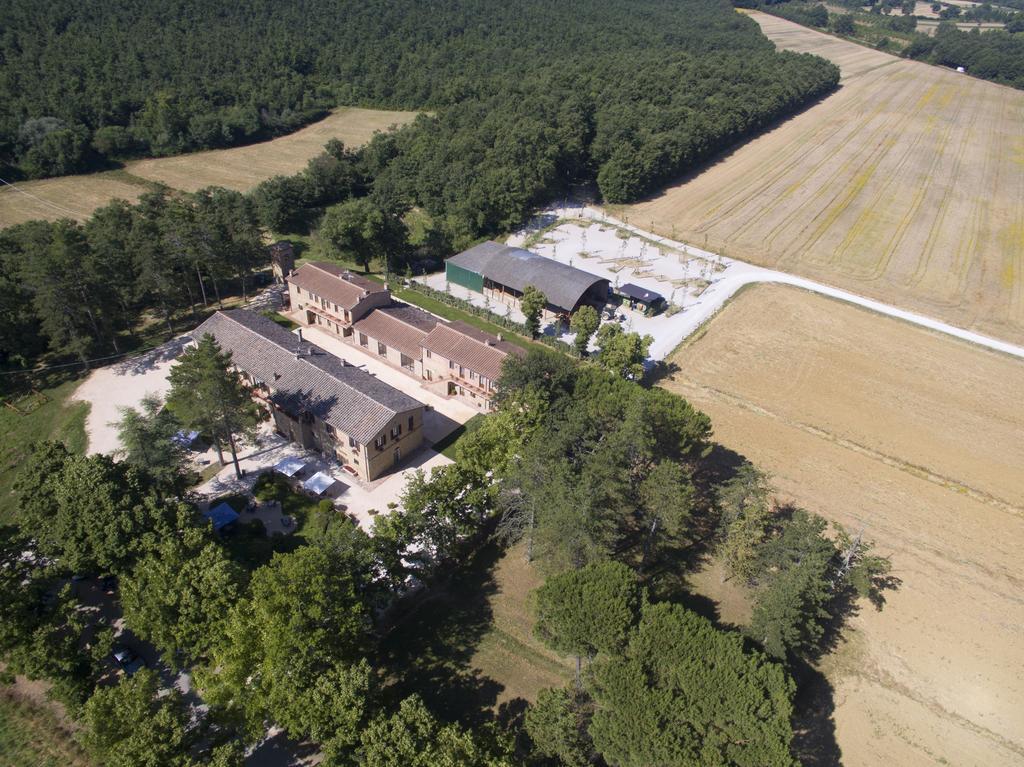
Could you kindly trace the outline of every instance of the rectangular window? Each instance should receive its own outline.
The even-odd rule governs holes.
[[[431,358],[431,351],[428,349],[425,350],[425,355],[427,359]]]
[[[411,432],[414,428],[414,416],[410,416],[408,419],[408,430]]]
[[[450,360],[449,361],[449,368],[453,370],[455,369],[455,365],[454,361]]]
[[[365,333],[359,333],[359,342],[360,346],[364,347],[368,347],[368,339]]]
[[[383,434],[377,437],[374,444],[377,450],[382,450],[386,444],[387,439],[386,435]]]
[[[432,371],[428,369],[427,371],[426,369],[426,378],[428,381],[432,381]]]
[[[356,450],[360,447],[360,443],[350,436],[348,439],[348,444],[351,449]]]
[[[378,341],[377,346],[377,351],[378,355],[382,356],[386,356],[387,350],[386,345]]]
[[[480,386],[488,391],[490,388],[490,383],[488,379],[481,375],[480,378]]]
[[[402,432],[402,428],[401,423],[391,428],[391,436],[393,440],[398,439]]]

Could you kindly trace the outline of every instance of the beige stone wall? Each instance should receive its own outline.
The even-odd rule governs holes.
[[[396,417],[380,432],[387,437],[382,449],[378,450],[373,441],[364,447],[364,455],[367,467],[367,478],[372,480],[391,471],[395,465],[395,449],[401,450],[399,463],[403,463],[423,445],[423,408]],[[392,429],[401,424],[401,435],[397,438],[392,437]],[[409,428],[409,418],[413,419],[412,431]]]
[[[475,408],[482,412],[488,412],[491,408],[491,394],[484,395],[477,391],[471,391],[463,387],[463,383],[480,388],[478,375],[475,381],[469,378],[470,370],[463,368],[466,377],[465,381],[461,380],[458,375],[459,370],[457,365],[453,370],[449,364],[450,360],[434,353],[428,359],[424,350],[422,378],[434,382],[449,379],[455,384],[456,390],[453,396],[458,400]],[[426,375],[429,370],[430,376]]]

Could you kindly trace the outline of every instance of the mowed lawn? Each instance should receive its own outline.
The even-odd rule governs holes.
[[[22,413],[6,405],[0,407],[0,432],[3,436],[0,446],[0,525],[9,521],[14,511],[15,501],[11,490],[32,443],[47,440],[64,441],[74,452],[85,452],[87,445],[85,422],[90,406],[83,402],[69,402],[69,398],[80,383],[80,379],[70,379],[49,388],[40,389],[39,394],[25,393],[4,398],[13,405]]]
[[[1024,680],[1018,672],[1024,653],[1021,552],[1024,548],[1024,408],[1024,362],[855,307],[788,287],[761,285],[745,290],[707,325],[704,333],[672,355],[678,370],[661,384],[712,416],[717,441],[770,473],[780,496],[872,539],[902,581],[881,612],[863,604],[835,653],[825,659],[823,670],[834,689],[836,736],[846,767],[867,767],[887,763],[910,767],[940,764],[1020,764],[1024,748]],[[691,586],[718,603],[724,620],[744,622],[745,610],[713,572],[691,578]]]
[[[0,767],[92,767],[93,763],[86,756],[50,711],[30,703],[17,699],[8,691],[0,691]]]
[[[896,57],[757,12],[750,14],[779,48],[820,55],[835,62],[843,72],[839,90],[808,109],[728,153],[647,201],[615,210],[629,222],[740,259],[805,276],[1016,343],[1024,340],[1024,92],[937,67]]]
[[[300,130],[273,140],[241,147],[192,153],[179,156],[131,161],[124,170],[23,182],[0,188],[0,228],[35,219],[55,220],[61,218],[86,219],[94,209],[114,199],[134,201],[154,183],[161,183],[176,189],[191,192],[209,186],[221,186],[245,192],[271,176],[295,174],[332,139],[337,138],[350,147],[357,147],[369,141],[376,132],[403,125],[415,118],[416,113],[343,107],[333,111],[329,116]]]

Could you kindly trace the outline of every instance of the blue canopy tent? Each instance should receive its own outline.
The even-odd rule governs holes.
[[[239,515],[228,503],[222,502],[215,507],[204,513],[203,516],[211,521],[215,532],[218,532],[238,519]]]
[[[183,430],[178,431],[172,438],[172,442],[184,448],[190,448],[199,436],[199,432],[192,430]]]

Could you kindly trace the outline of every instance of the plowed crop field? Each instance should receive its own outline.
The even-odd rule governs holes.
[[[878,552],[890,557],[902,585],[889,595],[881,613],[864,603],[836,651],[824,660],[823,670],[833,688],[835,735],[845,767],[952,765],[1024,765],[1024,559],[1024,365],[1018,360],[792,287],[760,285],[744,291],[672,358],[680,370],[663,384],[712,416],[717,441],[772,473],[779,495],[877,541]]]
[[[780,48],[818,54],[835,62],[843,71],[840,89],[820,102],[742,146],[650,200],[615,211],[630,222],[744,260],[806,276],[1009,341],[1024,342],[1024,106],[1024,92],[970,78],[956,72],[891,56],[756,11],[751,14]]]

